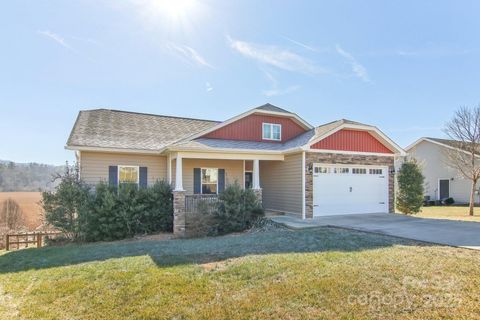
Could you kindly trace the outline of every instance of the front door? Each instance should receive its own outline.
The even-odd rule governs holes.
[[[253,188],[252,187],[253,177],[253,173],[251,172],[245,172],[245,189]]]
[[[450,197],[449,192],[449,184],[450,180],[448,179],[441,179],[439,182],[439,196],[440,196],[439,200],[442,200]]]

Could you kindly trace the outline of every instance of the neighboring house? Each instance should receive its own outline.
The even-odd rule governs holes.
[[[406,150],[410,156],[418,161],[422,168],[422,172],[425,178],[425,195],[432,200],[442,200],[451,197],[458,203],[468,203],[469,201],[471,186],[471,181],[462,177],[460,172],[448,164],[447,150],[458,150],[464,152],[458,146],[458,142],[452,140],[424,137],[418,140],[406,148]]]
[[[67,143],[66,149],[75,150],[80,167],[81,178],[92,185],[104,180],[114,185],[125,182],[133,182],[143,186],[150,185],[159,179],[164,179],[171,183],[175,191],[187,194],[215,194],[224,189],[226,185],[237,182],[243,187],[252,188],[263,197],[263,205],[267,210],[283,212],[305,218],[335,214],[385,212],[394,212],[394,158],[405,154],[403,150],[376,127],[347,120],[338,120],[315,128],[295,113],[267,104],[250,110],[224,122],[203,120],[100,109],[80,112]]]

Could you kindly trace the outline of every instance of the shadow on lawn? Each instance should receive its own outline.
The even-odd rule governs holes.
[[[242,234],[211,238],[156,241],[126,241],[77,245],[69,245],[62,247],[47,247],[39,249],[27,249],[9,252],[0,256],[0,273],[7,273],[74,265],[82,263],[102,261],[113,259],[148,255],[159,267],[186,264],[191,264],[215,262],[231,258],[260,254],[307,253],[335,251],[348,252],[355,252],[399,245],[428,245],[408,240],[386,236],[333,228],[323,227],[314,229],[293,231],[285,230]]]

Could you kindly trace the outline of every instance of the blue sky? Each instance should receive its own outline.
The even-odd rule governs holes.
[[[0,158],[23,162],[31,161],[58,164],[74,158],[72,152],[63,149],[78,111],[82,109],[107,108],[219,120],[227,119],[255,106],[269,102],[297,113],[316,126],[341,117],[376,125],[404,147],[421,136],[443,136],[441,128],[459,106],[474,106],[480,102],[480,1],[272,1],[176,0],[178,7],[172,7],[167,0],[141,0],[27,1],[3,1],[0,5],[0,142]]]

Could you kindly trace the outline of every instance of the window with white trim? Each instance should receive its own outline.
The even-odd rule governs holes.
[[[281,141],[281,124],[263,123],[262,128],[262,138],[265,140],[270,140]]]
[[[381,169],[369,169],[369,174],[374,175],[381,175],[383,174],[383,170]]]
[[[367,173],[367,169],[365,168],[352,168],[352,174],[365,174]]]
[[[119,165],[118,168],[118,180],[119,184],[138,184],[139,182],[139,171],[140,171],[138,166],[123,166]]]
[[[338,167],[334,168],[334,169],[333,173],[338,174],[348,174],[349,172],[349,168],[343,167]]]
[[[330,172],[330,168],[328,167],[315,167],[314,169],[314,173],[329,174]]]
[[[201,171],[201,193],[204,194],[217,194],[218,188],[218,169],[216,168],[202,168]]]

